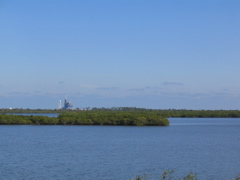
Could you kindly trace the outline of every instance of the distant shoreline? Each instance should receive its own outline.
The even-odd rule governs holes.
[[[69,112],[63,112],[58,115],[58,117],[39,116],[27,115],[10,115],[4,114],[0,115],[0,125],[14,125],[18,124],[35,125],[104,125],[127,126],[168,126],[170,123],[168,119],[160,115],[155,112],[139,111],[84,111],[76,112],[73,111]]]
[[[93,108],[75,109],[71,110],[71,109],[64,110],[60,109],[0,109],[0,114],[13,113],[25,113],[36,114],[53,113],[57,113],[59,114],[69,112],[86,112],[84,111],[93,112],[91,111],[97,112],[95,111],[106,112],[108,111],[111,112],[153,112],[157,114],[166,118],[177,117],[187,117],[210,118],[214,118],[221,117],[225,118],[229,117],[234,118],[240,118],[240,111],[238,110],[196,110],[176,109],[150,109],[131,107],[114,107],[112,108]]]

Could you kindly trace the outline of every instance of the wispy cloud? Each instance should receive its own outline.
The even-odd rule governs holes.
[[[14,92],[9,92],[8,95],[11,96],[28,96],[33,95],[31,93],[27,92],[20,92],[16,91]]]
[[[35,91],[32,93],[37,94],[42,94],[42,92],[40,91]]]
[[[127,91],[136,91],[134,92],[138,91],[136,92],[141,92],[145,90],[145,88],[134,88],[130,89],[127,89]]]
[[[135,88],[127,89],[127,91],[132,91],[139,92],[148,91],[155,90],[159,90],[162,88],[158,87],[154,87],[146,86],[147,87],[139,88]]]
[[[166,81],[162,83],[162,85],[167,86],[178,86],[185,85],[183,83],[177,82]]]
[[[95,89],[99,90],[110,91],[114,91],[118,89],[117,87],[100,87]]]
[[[159,95],[170,97],[188,98],[201,99],[206,99],[219,97],[220,98],[227,98],[240,97],[240,94],[231,93],[217,92],[211,92],[207,93],[162,93]]]
[[[162,88],[156,86],[152,87],[150,86],[145,87],[146,90],[158,90]]]
[[[80,87],[83,88],[94,89],[98,88],[94,85],[90,84],[81,84]]]

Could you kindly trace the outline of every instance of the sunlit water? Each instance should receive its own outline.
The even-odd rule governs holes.
[[[160,176],[163,170],[172,169],[176,169],[175,176],[182,177],[190,172],[197,173],[198,179],[209,179],[226,180],[232,178],[240,172],[240,119],[227,118],[197,119],[191,118],[187,119],[183,118],[170,118],[171,124],[169,127],[135,127],[113,126],[52,126],[16,125],[0,126],[0,179],[76,179],[91,180],[95,179],[102,180],[128,180],[139,175],[147,174],[149,179],[155,179]]]

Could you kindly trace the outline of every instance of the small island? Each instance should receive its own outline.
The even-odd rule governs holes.
[[[109,125],[132,126],[168,126],[170,123],[168,119],[162,116],[155,112],[147,111],[78,111],[80,112],[72,111],[64,111],[57,116],[59,117],[37,116],[9,115],[4,114],[0,115],[0,125],[19,125],[21,124],[26,125]]]
[[[78,109],[64,109],[66,110],[52,109],[49,110],[45,109],[0,109],[0,125],[21,125],[19,124],[28,125],[110,125],[133,126],[169,126],[170,122],[167,118],[177,117],[178,118],[240,118],[240,110],[202,110],[168,109],[164,110],[160,109],[150,109],[130,107],[114,107],[112,108],[87,108],[82,110]],[[57,113],[59,117],[48,117],[48,113]],[[26,113],[34,114],[30,116],[24,115]],[[39,117],[36,113],[44,114]],[[14,113],[24,114],[22,115],[14,115]]]

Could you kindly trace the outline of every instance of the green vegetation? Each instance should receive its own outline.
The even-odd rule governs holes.
[[[59,114],[58,118],[53,117],[41,116],[32,116],[12,115],[8,115],[4,114],[0,115],[0,124],[24,124],[45,125],[112,125],[135,126],[169,126],[169,120],[161,116],[155,112],[143,111],[78,111],[80,112],[72,111],[66,111]]]
[[[59,117],[59,121],[61,124],[65,124],[86,125],[117,125],[136,126],[168,126],[169,124],[169,120],[161,116],[157,113],[156,112],[144,111],[82,111],[80,112],[65,112],[60,114]]]
[[[169,122],[167,118],[173,117],[196,118],[228,118],[226,117],[235,118],[240,118],[240,110],[187,110],[183,109],[179,110],[173,109],[163,110],[149,109],[130,107],[114,107],[112,108],[85,108],[85,110],[76,109],[74,110],[45,110],[37,109],[33,110],[29,109],[0,109],[0,124],[28,124],[51,125],[115,125],[138,126],[168,126]],[[4,113],[59,113],[59,116],[57,118],[44,116],[31,116],[11,115],[7,115]]]
[[[180,177],[174,176],[174,174],[175,170],[165,170],[158,179],[161,180],[198,180],[197,175],[198,174],[193,173],[189,173],[185,176],[184,177]],[[131,180],[149,180],[152,178],[149,178],[146,174],[142,176],[136,176],[136,178],[132,178]],[[240,175],[239,175],[232,179],[233,180],[240,180]]]
[[[120,111],[127,112],[152,112],[156,114],[167,118],[174,117],[181,117],[192,118],[196,117],[203,118],[208,118],[223,117],[240,118],[240,111],[238,110],[196,110],[176,109],[150,109],[131,107],[113,107],[111,108],[84,108],[83,111],[96,111],[99,112],[99,111],[104,112],[116,112]],[[77,112],[82,112],[82,110],[78,109],[70,110],[47,109],[0,109],[0,114],[3,113],[56,113]]]
[[[13,115],[9,115],[4,114],[0,115],[0,125],[55,125],[59,123],[58,118],[43,116],[31,116]]]
[[[240,111],[238,110],[178,110],[173,109],[169,110],[159,110],[160,114],[165,117],[172,117],[197,118],[240,118]]]
[[[159,109],[146,109],[142,108],[126,107],[121,107],[117,108],[109,108],[111,109],[105,108],[93,108],[92,111],[110,111],[108,110],[117,111],[145,111],[154,112],[157,114],[167,118],[173,117],[177,117],[196,118],[194,117],[201,118],[218,118],[222,117],[225,118],[229,117],[234,118],[240,118],[240,111],[238,110],[192,110],[178,109],[180,110],[174,109],[167,109],[163,110]]]

